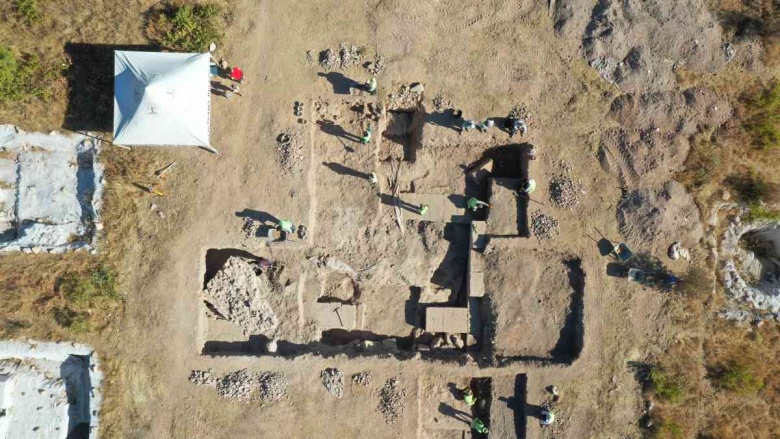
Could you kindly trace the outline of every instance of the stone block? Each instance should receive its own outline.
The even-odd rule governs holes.
[[[427,332],[438,333],[469,333],[469,315],[468,308],[464,307],[426,307],[426,324],[425,328]]]
[[[483,297],[485,293],[484,286],[484,273],[480,272],[469,272],[469,297]]]
[[[486,221],[472,221],[471,224],[470,234],[471,244],[471,248],[475,250],[484,250],[486,246],[487,242],[486,229],[487,231]]]
[[[353,330],[356,328],[357,316],[357,307],[353,305],[344,304],[336,302],[317,302],[314,307],[313,319],[321,330],[336,329]]]

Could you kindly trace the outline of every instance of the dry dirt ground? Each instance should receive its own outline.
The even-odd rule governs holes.
[[[607,276],[593,237],[595,228],[613,237],[619,236],[614,211],[621,193],[615,178],[601,169],[596,153],[598,129],[614,94],[576,52],[578,42],[556,37],[547,9],[533,3],[500,1],[476,4],[451,1],[429,2],[239,2],[231,6],[236,13],[221,54],[249,72],[243,99],[214,99],[212,140],[219,156],[185,148],[169,153],[179,164],[167,197],[157,201],[167,218],[162,219],[142,205],[140,210],[137,253],[128,258],[133,277],[127,304],[128,321],[114,353],[129,363],[125,401],[129,414],[122,429],[127,436],[166,437],[252,437],[262,432],[279,437],[450,437],[431,426],[430,411],[439,403],[419,386],[434,377],[455,382],[469,376],[494,376],[497,381],[493,404],[496,419],[509,410],[494,430],[497,437],[510,437],[526,423],[529,437],[551,435],[541,431],[535,418],[511,409],[523,393],[516,394],[516,381],[523,380],[528,404],[539,407],[547,397],[544,388],[553,383],[562,390],[557,437],[637,437],[641,403],[639,387],[625,362],[645,359],[649,351],[663,348],[664,296]],[[405,253],[415,246],[412,231],[401,239],[390,207],[381,204],[363,178],[330,170],[322,162],[333,163],[365,173],[372,169],[370,149],[352,141],[342,141],[317,129],[303,130],[312,140],[315,160],[298,175],[282,173],[277,158],[275,139],[280,132],[297,126],[291,104],[299,99],[311,110],[318,99],[335,104],[350,97],[335,96],[333,87],[306,58],[306,51],[316,53],[345,41],[382,54],[388,67],[378,78],[382,97],[413,81],[425,84],[424,105],[432,112],[432,97],[441,93],[469,117],[505,116],[513,106],[523,102],[532,114],[531,132],[522,140],[539,146],[541,155],[534,165],[540,201],[548,198],[546,183],[567,163],[586,188],[588,201],[572,212],[541,207],[559,219],[561,231],[554,247],[581,261],[587,280],[584,297],[585,342],[581,355],[570,367],[515,364],[498,369],[367,358],[354,360],[305,358],[293,360],[264,357],[209,358],[200,355],[203,344],[200,325],[204,311],[199,299],[206,250],[247,246],[253,253],[305,265],[304,252],[285,248],[269,251],[243,237],[241,213],[247,209],[307,223],[316,249],[337,255],[357,269],[371,265],[381,256],[392,257],[399,275],[429,277],[424,260]],[[515,143],[495,128],[489,134],[469,133],[462,139],[450,128],[428,124],[419,160],[402,171],[407,185],[419,181],[418,193],[459,193],[465,181],[461,167],[477,160],[488,147]],[[286,373],[289,398],[267,407],[221,400],[211,388],[192,385],[187,380],[191,369],[213,369],[218,376],[245,367],[253,371],[276,370]],[[534,339],[534,325],[551,325],[546,338],[563,322],[533,314],[524,322],[507,322],[506,331],[530,330],[524,335],[508,334],[506,341],[525,338],[510,354],[548,355],[556,340]],[[379,388],[391,377],[399,377],[408,394],[405,413],[396,423],[387,425],[377,410]],[[319,381],[319,371],[336,366],[347,375],[367,369],[375,376],[370,388],[348,386],[342,399],[330,398]],[[565,269],[560,260],[541,273],[537,282],[560,282]],[[357,66],[342,73],[360,83],[369,76]],[[390,299],[374,313],[396,312],[400,303]],[[352,133],[361,132],[345,110],[343,128]],[[373,330],[390,332],[399,328],[389,323]],[[401,288],[376,294],[409,294]],[[534,241],[532,246],[541,252],[544,244]],[[412,240],[401,247],[398,240]]]
[[[698,212],[686,196],[663,186],[683,164],[690,134],[726,120],[729,107],[708,91],[680,90],[666,61],[673,46],[691,69],[709,72],[724,68],[719,32],[708,27],[714,19],[705,13],[685,18],[691,10],[702,11],[705,5],[692,1],[670,11],[619,10],[649,25],[641,33],[655,43],[616,41],[601,31],[621,2],[552,1],[553,8],[535,1],[490,0],[483,2],[390,0],[264,1],[240,0],[231,3],[232,20],[218,54],[243,68],[248,76],[240,98],[212,98],[212,144],[220,154],[185,148],[161,152],[160,165],[177,160],[164,198],[138,198],[137,228],[121,267],[127,279],[126,319],[104,354],[119,364],[112,410],[103,417],[107,437],[198,438],[464,437],[467,426],[458,413],[469,412],[452,390],[473,377],[491,378],[490,417],[492,437],[624,438],[641,436],[642,392],[627,363],[661,355],[675,335],[668,332],[670,297],[610,275],[596,242],[603,236],[663,259],[667,243],[678,240],[693,248],[700,236]],[[495,305],[496,355],[508,360],[500,367],[386,358],[231,356],[202,356],[208,341],[241,342],[246,335],[207,315],[202,296],[209,249],[239,249],[283,263],[293,291],[278,301],[280,339],[306,344],[317,337],[305,307],[322,294],[344,300],[353,292],[350,279],[313,269],[310,256],[333,255],[357,270],[379,266],[376,276],[361,283],[366,307],[365,330],[375,334],[408,336],[412,330],[406,310],[410,287],[460,289],[466,261],[459,243],[468,238],[468,226],[416,221],[413,213],[405,210],[402,236],[386,197],[392,164],[378,159],[406,154],[390,138],[364,146],[354,140],[368,120],[352,106],[383,100],[392,108],[409,108],[387,96],[416,81],[426,86],[421,102],[427,112],[415,162],[400,161],[400,193],[463,194],[470,190],[463,168],[495,148],[520,142],[497,128],[458,135],[432,101],[440,93],[468,118],[503,117],[522,102],[531,114],[529,134],[522,139],[540,150],[529,171],[539,184],[532,207],[558,220],[561,234],[549,241],[508,237],[486,254],[486,292]],[[241,369],[282,372],[289,384],[286,399],[265,405],[221,400],[213,388],[189,383],[190,370],[212,370],[218,376]],[[365,48],[368,61],[381,52],[387,68],[379,76],[379,98],[339,94],[346,78],[363,83],[370,76],[360,65],[322,77],[316,54],[343,41]],[[245,219],[289,218],[309,228],[309,239],[268,248],[241,230]],[[573,210],[556,209],[549,201],[549,181],[565,173],[581,181],[587,197]],[[394,423],[387,423],[378,408],[382,386],[395,377],[405,392],[405,409]],[[292,168],[280,165],[275,138],[288,130],[297,130],[304,153]],[[672,219],[654,221],[653,210],[616,214],[625,196],[662,201]],[[561,393],[556,426],[543,430],[533,414],[551,398],[544,388],[555,384]],[[321,383],[321,370],[338,367],[347,379],[343,398],[332,397]],[[626,58],[623,72],[608,71],[609,83],[587,62],[593,57]],[[368,387],[353,383],[349,376],[369,370],[374,378]],[[308,126],[297,123],[293,102],[304,102]],[[705,48],[690,47],[700,28],[708,29]],[[583,316],[579,334],[566,322],[573,311]],[[372,170],[380,174],[380,188],[372,188],[364,178]],[[632,34],[629,20],[618,25],[611,34]],[[661,26],[667,15],[683,16],[674,28]],[[664,66],[644,90],[646,70]],[[660,35],[673,40],[668,46],[646,35]],[[573,297],[570,286],[583,284],[581,297]],[[670,268],[683,272],[687,263],[676,261]],[[165,217],[148,208],[153,201]],[[321,129],[320,119],[334,123]],[[659,116],[647,117],[645,106]]]

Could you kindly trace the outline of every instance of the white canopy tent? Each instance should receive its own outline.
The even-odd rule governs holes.
[[[210,145],[210,54],[141,52],[133,51],[115,51],[114,106],[114,143],[124,145],[198,146],[216,152]]]

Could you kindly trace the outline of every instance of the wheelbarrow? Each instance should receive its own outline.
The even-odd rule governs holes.
[[[621,242],[614,246],[613,252],[619,261],[625,262],[632,258],[633,254],[626,244]]]

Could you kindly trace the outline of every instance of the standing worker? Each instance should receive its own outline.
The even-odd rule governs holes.
[[[470,198],[467,202],[467,206],[472,212],[476,212],[481,206],[490,207],[492,207],[488,203],[481,201],[475,198]]]
[[[368,176],[369,183],[370,183],[372,187],[377,186],[378,182],[378,178],[376,174],[374,172],[370,172]]]
[[[366,83],[366,87],[367,91],[371,94],[375,94],[377,89],[377,81],[375,77],[371,77]]]
[[[476,417],[475,416],[472,420],[471,424],[471,428],[475,430],[477,433],[484,434],[488,434],[489,430],[488,429],[480,419]]]
[[[476,402],[476,398],[470,386],[467,386],[466,388],[462,390],[463,398],[464,401],[466,405],[470,407],[474,405]]]
[[[534,192],[536,187],[536,183],[534,179],[533,178],[529,178],[524,181],[522,188],[522,190],[525,194],[529,195]]]
[[[283,232],[287,233],[288,234],[293,234],[294,232],[295,227],[291,220],[279,220],[276,225],[275,227]]]
[[[427,212],[429,208],[429,206],[425,204],[421,204],[418,211],[419,215],[424,216]]]
[[[462,122],[460,133],[466,132],[470,131],[476,127],[475,121],[471,120],[464,120],[463,124]]]
[[[364,134],[361,138],[361,143],[366,144],[370,143],[372,132],[371,126],[369,125],[364,132]]]
[[[540,414],[540,424],[543,426],[548,426],[553,424],[555,420],[555,415],[553,411],[548,409],[542,409],[542,410]]]
[[[486,119],[485,121],[477,125],[477,127],[481,132],[485,133],[489,130],[488,129],[493,127],[494,125],[494,121],[490,119]]]

